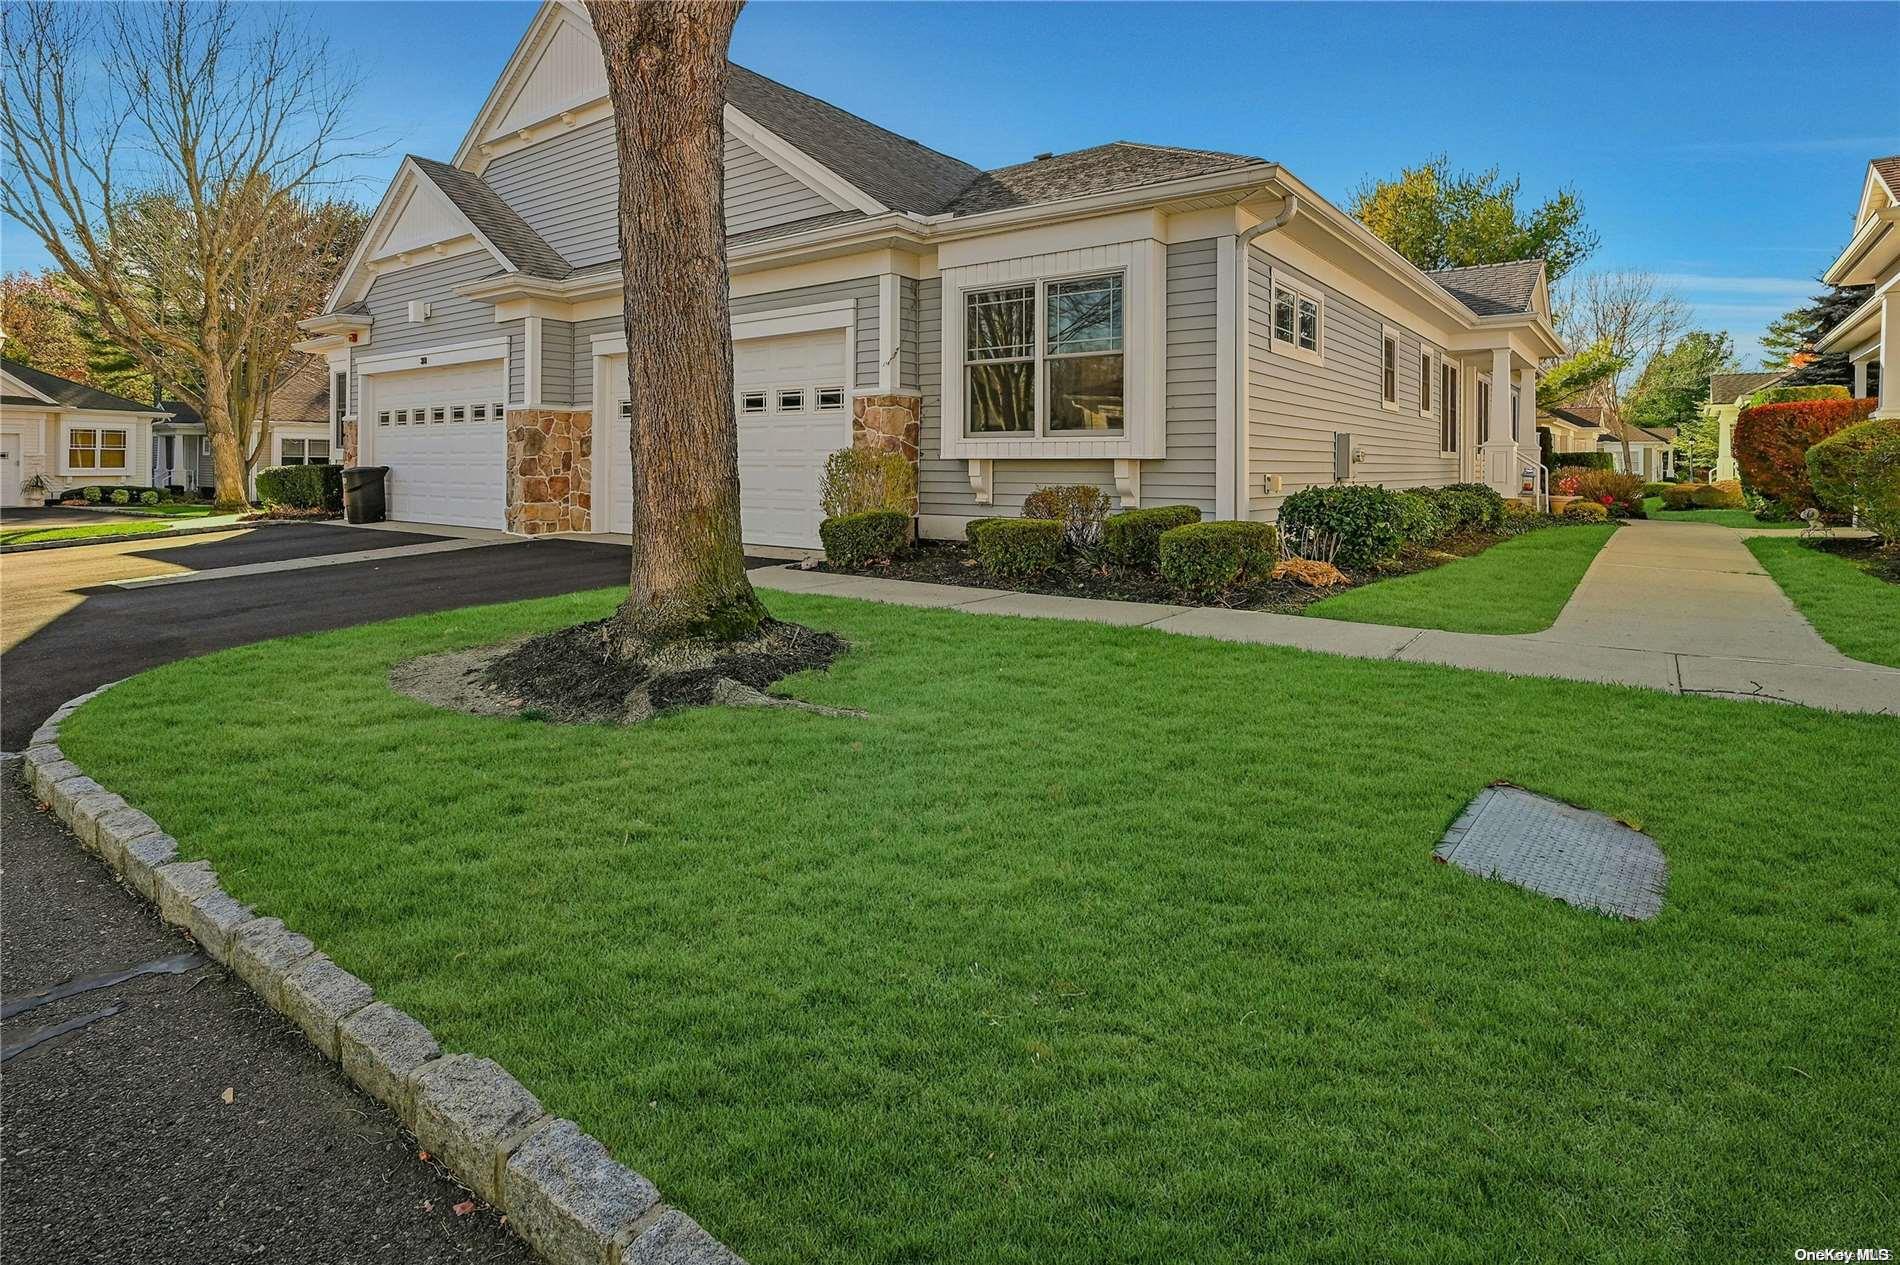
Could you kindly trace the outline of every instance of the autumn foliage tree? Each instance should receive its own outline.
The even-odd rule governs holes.
[[[1763,404],[1741,410],[1733,434],[1734,452],[1746,487],[1795,511],[1815,506],[1816,502],[1806,457],[1809,448],[1841,430],[1865,420],[1872,412],[1874,401],[1841,398]]]
[[[1439,154],[1393,178],[1365,181],[1354,191],[1347,210],[1365,226],[1422,270],[1542,258],[1552,283],[1592,254],[1600,244],[1598,234],[1584,223],[1582,200],[1573,190],[1563,189],[1535,207],[1520,208],[1521,180],[1502,178],[1496,166],[1480,172],[1453,171],[1448,156]]]

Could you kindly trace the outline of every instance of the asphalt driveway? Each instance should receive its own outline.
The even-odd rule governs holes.
[[[221,968],[201,961],[13,1011],[29,993],[190,954],[190,942],[165,926],[21,789],[16,759],[0,766],[0,924],[7,1004],[0,1190],[8,1260],[100,1260],[132,1255],[142,1261],[527,1262],[532,1258],[493,1212],[473,1206],[382,1107],[360,1094],[291,1027]],[[4,747],[16,751],[59,703],[97,685],[176,659],[268,638],[457,607],[626,583],[627,547],[579,541],[518,542],[309,569],[122,590],[110,580],[403,545],[430,537],[299,524],[155,544],[93,546],[0,558]]]

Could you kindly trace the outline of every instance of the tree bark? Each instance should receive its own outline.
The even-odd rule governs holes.
[[[753,635],[766,614],[747,580],[743,564],[723,199],[723,119],[728,47],[741,3],[589,0],[614,105],[620,173],[619,225],[631,409],[632,558],[629,595],[619,612],[622,654],[641,655],[680,640],[737,641]]]

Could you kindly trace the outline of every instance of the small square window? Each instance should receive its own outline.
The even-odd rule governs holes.
[[[840,387],[823,387],[817,389],[815,395],[815,408],[820,411],[841,411],[844,406],[844,389]]]
[[[742,394],[741,399],[741,412],[749,414],[757,414],[766,412],[767,402],[767,394],[762,391],[749,391]]]
[[[501,402],[493,402],[490,406],[490,412],[491,420],[500,421],[504,419],[504,404]]]
[[[380,427],[388,427],[391,423],[391,412],[386,411],[379,411],[377,415],[377,425]]]
[[[631,401],[623,399],[618,402],[617,412],[619,417],[624,420],[631,420]]]
[[[435,406],[431,409],[430,416],[430,421],[434,423],[444,423],[447,419],[447,411],[445,406]]]
[[[467,420],[467,406],[457,405],[450,408],[450,421],[457,423],[463,422]]]
[[[407,425],[410,417],[407,409],[399,409],[395,411],[394,421],[396,425]]]
[[[476,404],[471,407],[471,420],[478,422],[487,421],[488,406],[485,404]]]
[[[805,392],[801,389],[787,389],[778,391],[777,398],[777,411],[781,413],[791,413],[804,411],[805,405]]]

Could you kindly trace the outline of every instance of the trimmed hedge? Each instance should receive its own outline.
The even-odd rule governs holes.
[[[1672,484],[1664,488],[1661,494],[1664,509],[1672,511],[1686,511],[1695,508],[1695,497],[1700,485],[1688,484]]]
[[[1102,540],[1104,523],[1110,508],[1110,498],[1097,486],[1086,484],[1039,486],[1024,499],[1022,517],[1034,519],[1052,519],[1063,523],[1066,542],[1079,551],[1093,549]]]
[[[1713,509],[1741,509],[1746,503],[1739,480],[1726,480],[1715,483],[1696,486],[1690,494],[1693,507]]]
[[[1447,532],[1468,528],[1484,530],[1494,529],[1502,523],[1504,512],[1504,499],[1496,490],[1483,483],[1458,483],[1441,487],[1413,489],[1433,497],[1438,506]]]
[[[1608,508],[1597,502],[1579,499],[1566,506],[1561,515],[1566,518],[1593,521],[1605,521],[1609,516]]]
[[[1793,511],[1814,505],[1815,498],[1806,459],[1808,449],[1837,432],[1866,420],[1876,401],[1836,398],[1764,404],[1741,410],[1733,433],[1733,448],[1746,487],[1761,495],[1783,503]]]
[[[1380,485],[1338,484],[1309,486],[1285,498],[1279,513],[1280,530],[1290,536],[1315,532],[1333,535],[1339,542],[1334,562],[1342,568],[1364,570],[1395,555],[1404,541],[1399,494]]]
[[[1857,511],[1861,522],[1879,534],[1888,544],[1900,540],[1900,419],[1873,419],[1844,429],[1808,449],[1806,459],[1815,493],[1823,506],[1842,513]]]
[[[999,520],[994,516],[971,519],[966,523],[964,531],[966,542],[975,545],[978,531],[983,525]]]
[[[911,518],[906,511],[893,509],[879,509],[826,518],[820,523],[819,533],[827,560],[843,567],[854,568],[896,557],[908,548]]]
[[[1107,517],[1104,523],[1103,541],[1106,552],[1112,560],[1124,566],[1153,568],[1159,564],[1159,540],[1164,533],[1175,528],[1200,522],[1202,512],[1196,507],[1184,505],[1166,505],[1122,511]]]
[[[1587,469],[1614,469],[1614,459],[1612,454],[1605,452],[1552,452],[1549,464],[1551,468],[1577,467]]]
[[[997,576],[1007,578],[1026,578],[1041,574],[1057,565],[1061,558],[1063,545],[1063,524],[1057,520],[993,518],[984,521],[972,531],[972,538],[979,558],[986,570]]]
[[[256,480],[258,498],[264,505],[303,509],[339,510],[342,506],[342,466],[333,464],[270,466],[258,472]]]
[[[1196,522],[1174,528],[1162,534],[1159,544],[1160,571],[1165,579],[1178,588],[1205,597],[1215,596],[1244,579],[1270,574],[1276,559],[1276,530],[1268,524],[1247,521]]]
[[[112,504],[121,506],[130,504],[132,500],[131,492],[127,488],[119,487],[111,490],[108,498]]]
[[[1429,494],[1430,489],[1414,489],[1397,493],[1395,503],[1402,543],[1425,545],[1439,538],[1448,530],[1446,516],[1435,497]]]
[[[1800,402],[1823,400],[1842,400],[1852,398],[1847,386],[1835,385],[1819,386],[1801,386],[1771,387],[1755,393],[1746,399],[1743,406],[1750,408],[1765,404]]]
[[[1643,485],[1642,494],[1645,498],[1661,496],[1666,489],[1675,485],[1670,483],[1658,482],[1650,482]]]
[[[138,499],[141,505],[148,506],[157,506],[160,502],[160,498],[156,490],[147,490],[140,493]]]

